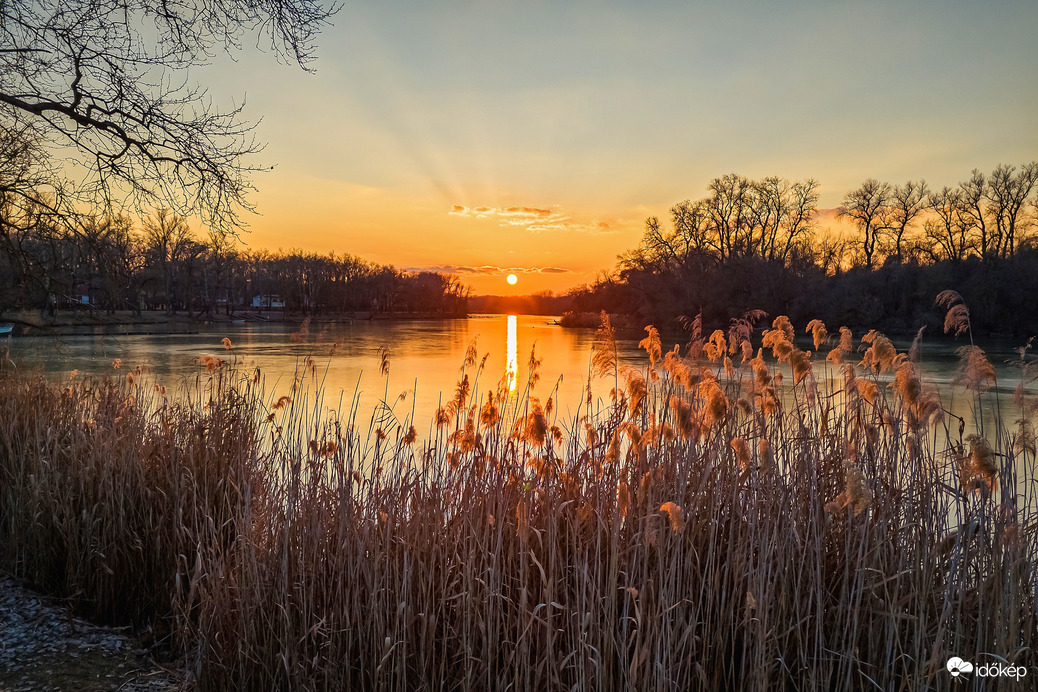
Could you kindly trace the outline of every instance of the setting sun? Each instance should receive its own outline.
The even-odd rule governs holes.
[[[509,274],[506,278],[507,283],[511,285],[517,284],[518,280],[517,274]]]

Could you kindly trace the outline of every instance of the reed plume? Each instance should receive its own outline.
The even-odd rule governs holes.
[[[953,333],[957,336],[961,335],[970,330],[970,313],[961,295],[953,290],[944,290],[937,295],[935,304],[946,309],[944,328],[945,333]]]
[[[719,357],[714,365],[674,351],[658,354],[661,379],[626,370],[616,399],[581,397],[578,413],[567,418],[554,390],[543,407],[527,390],[481,392],[468,349],[458,384],[429,421],[373,415],[366,428],[356,410],[326,411],[309,362],[291,397],[263,390],[260,374],[235,362],[196,374],[161,397],[147,374],[91,379],[0,374],[0,546],[12,571],[99,619],[152,626],[174,654],[191,661],[199,690],[434,689],[752,689],[757,690],[943,687],[947,652],[996,651],[1018,666],[1037,666],[1036,577],[1030,558],[1038,549],[1033,425],[1024,420],[1010,433],[996,415],[983,435],[966,436],[961,447],[940,420],[943,405],[920,368],[870,335],[871,363],[893,374],[857,377],[848,330],[841,330],[836,381],[812,376],[810,355],[793,345],[789,320],[774,321],[769,344],[788,343],[795,388],[783,389],[776,363],[750,347],[751,334],[708,340]],[[733,348],[748,355],[749,367],[720,369]],[[608,371],[620,379],[615,350]],[[977,385],[993,382],[982,366]],[[802,396],[805,381],[818,395]],[[601,395],[593,381],[582,391]]]
[[[815,351],[819,350],[822,346],[828,342],[828,333],[824,324],[821,320],[815,319],[809,322],[807,326],[807,332],[811,333]]]
[[[727,352],[727,342],[723,330],[715,330],[711,335],[704,347],[704,352],[708,360],[712,362],[717,362],[721,360]]]
[[[617,361],[616,356],[616,349],[615,330],[612,325],[608,314],[602,311],[601,316],[601,323],[595,335],[592,359],[592,371],[595,376],[604,376],[616,372]]]
[[[862,342],[871,344],[864,353],[861,365],[882,373],[892,369],[904,358],[903,354],[898,354],[894,346],[886,336],[874,330],[870,330],[862,338]]]
[[[958,351],[960,358],[956,381],[967,389],[979,394],[984,392],[996,384],[996,374],[993,366],[987,358],[985,352],[977,346],[962,346]]]
[[[691,392],[700,381],[701,377],[695,364],[684,358],[678,352],[678,347],[675,348],[666,354],[663,361],[663,367],[665,371],[669,373],[672,379],[677,382],[687,391]]]
[[[660,511],[666,513],[669,519],[673,533],[680,533],[684,531],[685,525],[684,511],[681,506],[673,502],[667,502],[660,506]]]
[[[662,346],[660,336],[658,331],[653,325],[649,325],[644,328],[648,335],[640,341],[638,347],[644,349],[649,357],[651,367],[655,368],[662,358]]]
[[[995,453],[987,439],[979,435],[971,434],[966,437],[966,441],[970,446],[969,455],[961,455],[959,459],[961,487],[967,490],[975,490],[982,491],[987,494],[994,490],[997,484],[998,474],[998,467],[995,461]]]

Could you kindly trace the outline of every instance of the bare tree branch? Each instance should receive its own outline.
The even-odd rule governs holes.
[[[43,187],[62,188],[70,215],[76,205],[140,212],[152,207],[166,207],[181,215],[198,216],[205,225],[232,230],[244,227],[242,213],[250,210],[251,174],[260,169],[251,157],[262,149],[253,137],[253,124],[243,119],[241,106],[223,112],[214,108],[206,91],[182,81],[184,68],[206,64],[216,50],[236,51],[246,36],[257,36],[279,60],[291,61],[308,71],[314,56],[315,38],[339,7],[314,0],[85,0],[71,1],[5,0],[0,6],[0,125],[6,134],[21,132],[29,121],[33,129],[36,175],[23,174],[20,184],[8,183],[4,189],[31,198],[44,178],[51,182]]]

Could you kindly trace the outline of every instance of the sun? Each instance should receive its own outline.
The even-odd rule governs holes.
[[[511,285],[517,284],[518,280],[517,274],[509,274],[506,278],[507,283]]]

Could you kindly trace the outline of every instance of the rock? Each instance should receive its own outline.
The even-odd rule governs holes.
[[[36,690],[79,690],[83,692],[99,692],[103,690],[118,690],[130,692],[185,690],[190,688],[187,674],[182,671],[176,674],[160,666],[150,658],[128,628],[109,628],[97,626],[72,616],[68,609],[35,594],[5,574],[0,573],[0,691],[17,692]]]

